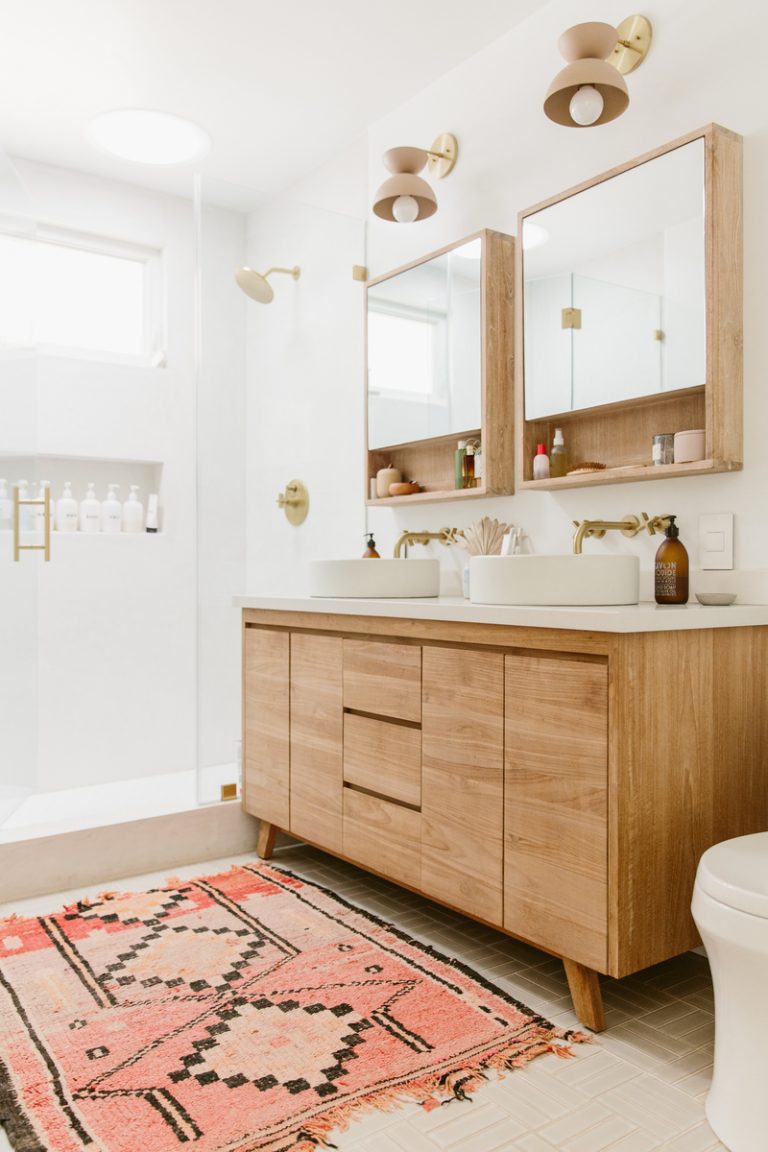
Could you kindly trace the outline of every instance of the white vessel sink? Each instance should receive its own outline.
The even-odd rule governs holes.
[[[375,559],[360,558],[343,560],[321,560],[311,561],[309,574],[310,596],[317,597],[350,598],[417,598],[438,596],[440,567],[438,559]]]
[[[635,556],[566,554],[562,555],[473,556],[470,561],[470,599],[472,603],[541,606],[584,606],[637,604],[639,600],[639,559]]]

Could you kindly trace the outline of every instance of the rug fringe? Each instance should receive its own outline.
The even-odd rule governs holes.
[[[317,1152],[318,1147],[333,1149],[338,1147],[327,1139],[334,1130],[346,1131],[354,1117],[375,1111],[394,1112],[405,1103],[417,1103],[428,1111],[456,1101],[472,1101],[472,1094],[488,1080],[487,1072],[494,1071],[499,1075],[523,1067],[536,1057],[550,1052],[567,1059],[575,1057],[570,1044],[593,1041],[590,1035],[579,1031],[556,1028],[547,1029],[534,1025],[522,1029],[515,1040],[490,1053],[484,1053],[468,1063],[447,1072],[428,1074],[399,1086],[385,1087],[326,1111],[314,1120],[304,1123],[290,1146],[290,1152]],[[288,1152],[284,1140],[253,1145],[253,1152]]]

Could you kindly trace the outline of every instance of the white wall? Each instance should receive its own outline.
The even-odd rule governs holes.
[[[210,207],[204,214],[203,360],[200,381],[200,430],[198,434],[194,331],[194,254],[192,201],[21,160],[17,163],[38,220],[163,250],[167,323],[167,368],[155,369],[41,356],[36,359],[37,418],[36,447],[40,453],[162,462],[161,534],[135,537],[54,536],[50,565],[31,554],[21,558],[30,579],[38,581],[38,629],[25,636],[24,645],[37,645],[39,754],[37,784],[42,791],[195,768],[198,742],[197,683],[198,600],[196,471],[200,442],[200,540],[208,549],[200,569],[200,635],[205,664],[201,678],[205,694],[200,723],[200,748],[209,761],[233,760],[239,707],[237,629],[225,601],[242,582],[244,505],[244,306],[231,278],[244,253],[245,217]],[[23,389],[6,387],[1,394],[4,412],[25,404]],[[109,465],[93,466],[102,498]],[[28,450],[30,446],[1,439],[0,450]]]
[[[479,501],[369,510],[369,520],[383,555],[390,552],[399,530],[465,525],[485,514],[514,522],[525,530],[536,552],[569,550],[575,518],[620,516],[629,512],[676,512],[695,567],[699,513],[736,512],[735,562],[741,573],[695,575],[694,587],[734,587],[745,598],[767,598],[768,543],[764,499],[768,477],[768,456],[760,447],[768,419],[768,391],[763,384],[768,358],[768,329],[762,320],[762,303],[768,294],[768,230],[764,210],[768,165],[768,115],[760,69],[744,69],[743,47],[761,24],[762,6],[752,0],[725,9],[715,0],[658,0],[643,10],[655,26],[651,53],[642,68],[628,78],[631,100],[628,111],[614,123],[587,130],[569,130],[549,122],[541,108],[547,85],[562,63],[556,47],[560,32],[581,18],[617,23],[627,15],[619,0],[592,0],[588,9],[577,10],[569,0],[555,0],[373,126],[368,133],[365,172],[353,152],[301,187],[302,201],[323,207],[364,190],[369,274],[374,277],[485,226],[515,234],[518,210],[713,120],[745,135],[745,469],[740,473],[549,493],[529,493]],[[254,591],[297,591],[303,587],[303,563],[315,555],[359,555],[358,527],[362,522],[360,463],[363,446],[360,350],[361,316],[357,308],[337,306],[312,317],[303,300],[288,318],[291,284],[282,285],[279,318],[253,312],[249,318],[249,449],[251,453],[248,585]],[[380,158],[385,149],[400,144],[428,145],[439,132],[449,130],[459,137],[459,161],[452,175],[435,186],[440,210],[430,219],[408,226],[389,225],[370,214],[371,196],[385,174]],[[290,241],[306,234],[303,212],[287,197],[251,217],[249,254],[267,264],[271,257],[302,263],[319,248],[333,255],[330,235],[315,235],[306,253]],[[315,501],[305,532],[287,529],[271,507],[277,484],[300,470],[325,469],[332,460],[333,486]],[[644,595],[651,595],[650,570],[658,539],[609,537],[588,549],[635,552],[641,557]],[[339,369],[326,375],[328,415],[317,404],[316,380],[287,344],[335,357]],[[431,545],[444,562],[448,590],[457,588],[458,556]],[[328,171],[344,172],[329,197]]]

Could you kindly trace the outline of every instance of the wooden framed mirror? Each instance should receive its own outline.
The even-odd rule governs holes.
[[[742,181],[741,136],[711,124],[566,191],[520,213],[517,264],[517,367],[518,486],[554,488],[736,470],[742,467]],[[582,463],[604,467],[546,480],[533,480],[532,463],[539,442],[551,446],[556,426],[562,429],[572,468]],[[668,464],[652,463],[652,436],[692,429],[704,429],[704,458]]]
[[[513,489],[513,416],[514,238],[485,229],[367,283],[365,296],[366,464],[366,498],[369,504],[422,502],[510,493]],[[476,441],[482,446],[482,474],[471,488],[455,488],[454,456],[458,441]],[[395,467],[404,479],[420,486],[412,495],[371,497],[370,482],[381,468]]]

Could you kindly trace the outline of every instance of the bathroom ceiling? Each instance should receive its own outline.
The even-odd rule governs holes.
[[[202,125],[213,139],[213,150],[201,163],[206,200],[244,210],[313,170],[361,136],[366,127],[517,24],[535,10],[537,0],[389,0],[384,6],[361,0],[65,0],[4,0],[0,60],[0,148],[9,154],[189,195],[190,169],[148,169],[104,155],[85,141],[84,128],[97,113],[123,107],[154,108],[187,117]],[[451,128],[436,122],[435,132]]]

